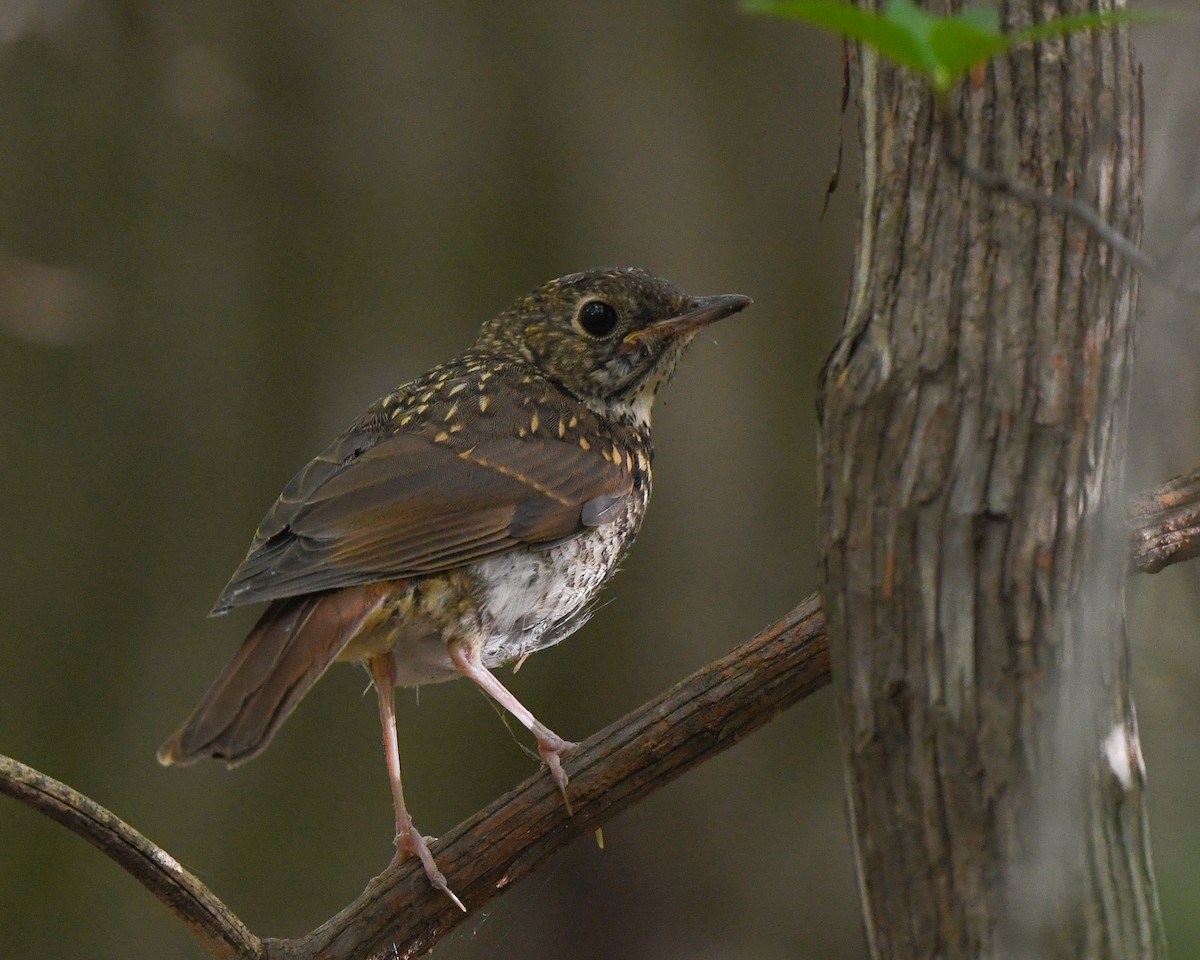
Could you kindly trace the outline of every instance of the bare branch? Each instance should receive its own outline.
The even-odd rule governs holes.
[[[556,786],[541,772],[458,827],[434,847],[435,856],[468,908],[475,911],[538,867],[576,837],[591,832],[633,804],[711,756],[727,748],[830,680],[823,619],[814,595],[769,629],[584,742],[567,760],[574,815],[568,817]],[[316,931],[296,941],[267,941],[267,957],[296,959],[316,956],[354,960],[380,955],[402,958],[420,956],[464,918],[449,900],[431,889],[419,865],[411,860],[373,882],[358,900]]]
[[[66,785],[6,756],[0,755],[0,792],[18,799],[60,823],[92,844],[134,876],[191,929],[207,953],[222,960],[245,960],[262,956],[262,944],[219,899],[172,857],[108,810]]]
[[[825,620],[815,594],[770,628],[584,742],[567,760],[576,815],[568,818],[554,783],[540,772],[435,843],[436,858],[471,910],[480,908],[580,836],[589,833],[647,795],[771,721],[778,713],[831,682]],[[296,940],[257,939],[208,889],[165,852],[107,810],[63,784],[0,755],[0,791],[31,805],[88,840],[132,874],[191,928],[209,954],[222,960],[348,960],[414,957],[426,952],[464,917],[442,894],[430,888],[418,863],[412,860],[372,881],[360,898],[312,933]],[[1150,573],[1200,554],[1200,475],[1200,470],[1133,499],[1131,513],[1134,568]]]
[[[1170,565],[1190,559],[1200,554],[1200,472],[1174,478],[1152,491],[1134,497],[1131,506],[1132,544],[1134,566],[1143,573],[1155,573]]]

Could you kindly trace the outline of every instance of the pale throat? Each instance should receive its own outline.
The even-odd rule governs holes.
[[[598,404],[597,412],[624,422],[642,431],[648,431],[651,424],[651,414],[656,392],[656,388],[648,388],[644,382],[635,393],[627,397],[623,397],[612,403],[602,410],[604,404]]]
[[[698,331],[690,331],[675,338],[657,359],[651,369],[640,378],[632,390],[608,404],[609,416],[614,416],[641,430],[649,431],[653,405],[658,392],[670,382],[685,349]]]

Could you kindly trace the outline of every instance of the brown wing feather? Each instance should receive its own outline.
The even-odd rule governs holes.
[[[624,462],[615,462],[574,439],[539,435],[513,436],[511,424],[484,422],[450,437],[446,433],[405,432],[379,438],[364,432],[350,432],[303,469],[290,483],[263,522],[248,555],[219,598],[214,613],[236,606],[406,576],[436,573],[509,549],[515,545],[560,540],[584,530],[584,506],[601,497],[606,504],[632,490],[632,478]]]

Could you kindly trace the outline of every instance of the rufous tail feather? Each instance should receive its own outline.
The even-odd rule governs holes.
[[[185,765],[207,756],[234,766],[260,753],[292,710],[352,639],[379,610],[387,593],[372,585],[275,601],[268,607],[243,644],[181,728],[157,751],[158,760],[165,765]]]

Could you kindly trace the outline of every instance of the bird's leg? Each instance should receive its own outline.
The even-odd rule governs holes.
[[[442,891],[465,913],[467,909],[449,887],[445,877],[436,864],[425,839],[415,827],[406,807],[403,795],[394,703],[395,676],[392,658],[390,653],[372,658],[366,663],[377,694],[382,732],[390,782],[395,806],[396,828],[396,855],[391,864],[398,864],[408,853],[418,857],[432,886]]]
[[[486,693],[513,716],[536,737],[540,754],[562,795],[568,814],[573,813],[567,790],[568,778],[561,764],[561,756],[575,748],[577,744],[563,739],[538,720],[481,662],[478,651],[461,642],[453,642],[448,646],[451,660],[459,671],[473,681]]]

